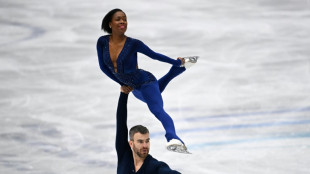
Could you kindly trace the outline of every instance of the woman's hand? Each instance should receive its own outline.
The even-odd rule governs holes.
[[[133,88],[129,86],[123,85],[123,87],[122,85],[120,89],[121,91],[122,92],[126,94],[129,94],[133,89]]]
[[[179,57],[176,59],[180,59],[182,63],[181,65],[184,65],[185,61],[184,58]]]

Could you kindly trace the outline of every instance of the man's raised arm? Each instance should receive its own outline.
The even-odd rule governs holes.
[[[128,137],[127,118],[127,108],[128,94],[121,92],[120,95],[118,103],[116,120],[116,148],[118,159],[120,160],[123,155],[130,147],[128,141]]]

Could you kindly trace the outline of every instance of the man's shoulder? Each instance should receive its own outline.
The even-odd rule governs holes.
[[[160,173],[178,174],[180,173],[171,169],[170,168],[168,164],[162,161],[160,161],[150,155],[147,158],[148,167],[147,168],[151,171],[156,171]]]
[[[155,168],[162,167],[169,167],[168,164],[164,163],[166,162],[160,161],[150,155],[149,156],[149,165],[152,166],[157,167]]]
[[[150,162],[157,163],[155,162],[160,162],[158,160],[151,155],[149,154],[146,159],[147,160]]]
[[[133,170],[132,166],[134,166],[134,163],[132,153],[130,149],[130,151],[126,150],[122,156],[118,159],[117,173],[122,173],[120,174],[127,173]]]

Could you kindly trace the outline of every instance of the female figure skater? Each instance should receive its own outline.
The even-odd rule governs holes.
[[[102,22],[102,29],[110,35],[101,36],[98,40],[97,45],[97,51],[100,68],[110,78],[121,85],[121,89],[128,93],[132,91],[135,97],[146,103],[149,109],[162,124],[166,131],[165,136],[167,140],[167,149],[176,152],[187,153],[187,149],[184,143],[176,134],[174,124],[172,119],[165,111],[163,107],[163,102],[161,94],[169,82],[171,80],[178,75],[185,71],[184,63],[190,64],[196,62],[198,57],[196,58],[179,58],[175,60],[161,54],[154,52],[141,41],[133,38],[127,37],[125,33],[127,29],[127,18],[125,13],[119,9],[115,9],[107,13]],[[137,59],[137,53],[139,52],[151,58],[168,63],[173,65],[168,73],[158,81],[151,73],[138,68]]]

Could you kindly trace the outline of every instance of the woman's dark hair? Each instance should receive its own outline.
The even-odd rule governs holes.
[[[102,21],[101,29],[110,34],[112,33],[112,30],[109,26],[109,24],[112,20],[113,15],[117,12],[119,11],[124,12],[120,9],[114,9],[112,10],[106,14]]]

